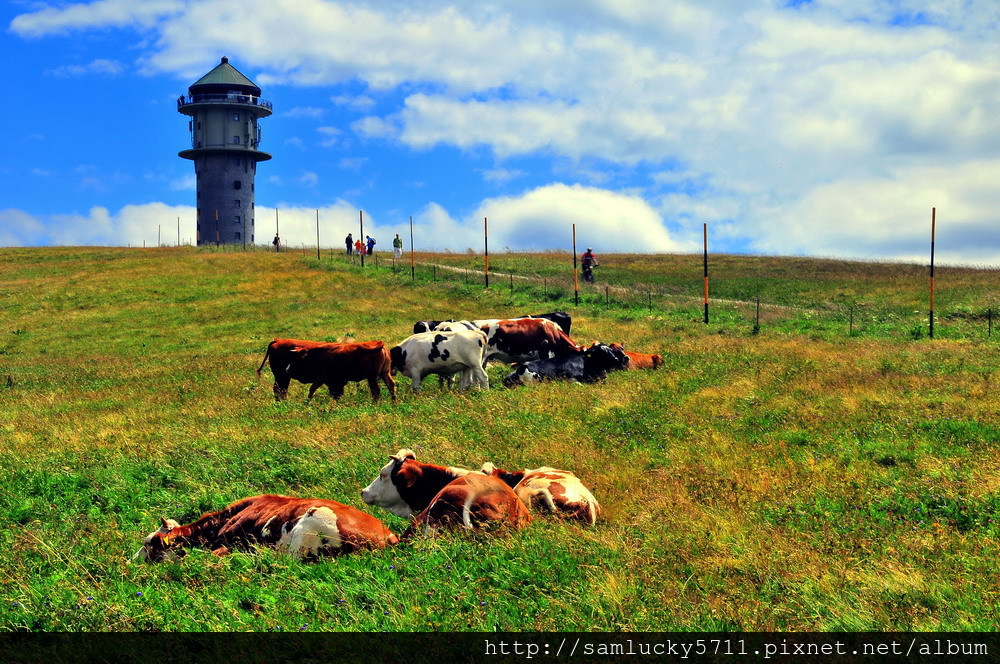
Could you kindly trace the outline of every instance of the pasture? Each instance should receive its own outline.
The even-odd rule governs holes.
[[[701,324],[699,257],[646,256],[642,266],[600,255],[599,282],[575,308],[565,283],[490,287],[394,272],[308,254],[175,249],[45,248],[0,250],[0,556],[0,630],[98,631],[668,630],[996,630],[1000,623],[1000,471],[996,463],[1000,438],[1000,344],[982,326],[963,328],[997,297],[996,270],[939,271],[943,308],[972,313],[941,324],[941,338],[931,341],[914,331],[925,281],[893,278],[915,266],[869,266],[869,276],[851,279],[852,265],[800,259],[726,258],[760,283],[717,283],[734,301],[758,297],[790,308],[772,312],[755,335],[740,302]],[[380,551],[303,564],[267,549],[218,558],[197,549],[178,562],[140,565],[129,560],[163,515],[184,522],[258,492],[328,498],[364,509],[399,533],[406,521],[361,502],[360,491],[400,447],[413,448],[421,461],[475,468],[489,460],[506,469],[550,465],[575,471],[594,492],[605,512],[594,529],[539,518],[526,530],[499,538],[453,533]],[[294,381],[287,402],[274,402],[269,372],[254,376],[268,342],[277,336],[334,341],[381,339],[394,346],[410,334],[414,320],[527,314],[560,309],[572,313],[575,340],[621,341],[627,349],[664,355],[658,371],[620,372],[595,385],[552,383],[514,390],[500,387],[505,367],[490,366],[490,391],[443,392],[430,380],[418,395],[400,377],[398,402],[372,403],[366,384],[351,384],[338,404]],[[491,256],[491,269],[545,278],[552,254]],[[656,285],[671,296],[607,304],[602,278],[638,293]],[[846,333],[845,302],[879,312],[853,336]],[[763,262],[796,274],[794,284],[765,283]],[[437,255],[423,261],[475,266],[476,257]]]

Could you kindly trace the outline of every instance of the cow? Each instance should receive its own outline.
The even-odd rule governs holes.
[[[517,385],[530,385],[549,380],[566,380],[584,383],[595,382],[604,378],[608,372],[628,368],[628,358],[623,351],[614,349],[607,345],[595,342],[592,346],[584,350],[554,358],[521,363],[503,379],[504,387],[513,387]]]
[[[563,312],[552,312],[548,313],[531,315],[525,315],[518,318],[540,318],[549,320],[557,324],[567,335],[571,334],[571,328],[572,320],[570,314]]]
[[[434,330],[436,326],[444,322],[452,322],[450,321],[429,320],[425,321],[419,321],[414,324],[413,329],[413,334],[417,334],[429,332]]]
[[[227,555],[231,549],[247,549],[255,545],[275,547],[297,559],[313,560],[321,556],[344,554],[363,549],[378,549],[399,543],[399,538],[374,517],[353,507],[332,500],[303,498],[267,494],[244,498],[219,511],[205,514],[194,523],[183,525],[172,519],[161,518],[161,527],[146,538],[141,549],[133,556],[133,560],[157,562],[185,555],[184,547],[207,548],[219,556]]]
[[[513,489],[518,498],[532,510],[549,513],[561,518],[579,520],[588,525],[594,525],[601,511],[599,503],[573,472],[547,467],[512,472],[500,469],[490,462],[482,464],[482,474],[500,479]]]
[[[489,380],[484,368],[484,353],[486,346],[485,334],[477,330],[457,330],[416,334],[409,337],[389,351],[392,373],[398,372],[410,378],[414,392],[418,391],[423,378],[430,374],[449,376],[461,372],[460,389],[464,390],[473,385],[489,388]]]
[[[283,400],[287,397],[288,387],[291,379],[295,378],[301,382],[312,382],[310,378],[289,374],[289,366],[293,350],[316,347],[326,345],[326,342],[320,342],[296,339],[286,339],[276,338],[268,345],[262,362],[256,371],[258,377],[266,363],[270,360],[270,366],[274,378],[273,391],[276,400]]]
[[[398,516],[412,519],[410,526],[402,535],[405,540],[423,529],[426,534],[438,528],[463,527],[476,530],[488,530],[525,527],[531,520],[531,515],[509,486],[499,479],[464,469],[417,462],[413,451],[405,448],[390,456],[390,461],[382,468],[378,477],[362,491],[362,498],[366,504],[380,506]]]
[[[608,345],[612,348],[623,351],[629,359],[628,369],[656,369],[663,365],[663,361],[662,356],[658,354],[648,354],[625,351],[623,345],[619,343],[612,343]]]
[[[383,381],[395,402],[396,396],[396,385],[391,373],[391,361],[389,352],[382,341],[369,341],[346,343],[331,343],[309,348],[290,349],[288,373],[304,382],[312,382],[308,395],[309,400],[320,386],[327,385],[332,398],[337,399],[341,397],[348,382],[367,380],[374,403],[378,402],[380,395],[379,378]]]
[[[581,348],[556,324],[546,319],[510,319],[494,322],[481,328],[487,336],[486,360],[510,364],[560,356],[579,352]]]

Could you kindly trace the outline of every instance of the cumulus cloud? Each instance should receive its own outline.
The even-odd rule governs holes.
[[[171,206],[161,203],[148,203],[141,205],[127,205],[114,214],[103,206],[94,206],[86,213],[35,215],[22,211],[11,209],[0,211],[0,244],[7,246],[56,245],[79,246],[156,246],[158,231],[164,244],[175,244],[179,217],[181,221],[182,240],[193,237],[196,209],[186,206]]]

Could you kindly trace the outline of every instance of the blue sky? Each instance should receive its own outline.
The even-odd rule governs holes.
[[[699,250],[704,222],[714,251],[927,261],[931,206],[938,209],[937,257],[944,262],[1000,266],[1000,4],[992,0],[515,0],[468,3],[421,0],[346,3],[327,0],[100,0],[88,3],[12,1],[2,7],[6,148],[0,154],[0,246],[155,243],[159,225],[167,242],[194,236],[193,165],[176,154],[188,146],[187,118],[177,113],[175,99],[223,57],[258,84],[276,112],[262,121],[263,148],[275,157],[259,165],[256,188],[258,240],[272,233],[275,206],[280,212],[282,237],[293,244],[315,242],[315,210],[319,208],[324,242],[335,244],[356,228],[359,208],[382,248],[414,218],[418,249],[482,250],[482,218],[490,218],[491,249],[569,248],[571,223],[576,223],[580,242],[601,251],[686,252]]]

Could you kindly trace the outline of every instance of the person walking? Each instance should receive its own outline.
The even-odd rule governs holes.
[[[401,238],[398,232],[393,240],[394,259],[400,259],[402,255],[402,249],[403,243]]]
[[[367,255],[372,255],[374,247],[376,243],[375,239],[369,236],[366,236],[367,246]]]
[[[275,248],[275,252],[279,252],[280,250],[280,239],[278,234],[276,234],[272,242],[272,244]]]
[[[355,253],[360,256],[364,250],[362,242],[360,238],[354,242]]]
[[[352,235],[350,232],[345,239],[346,253],[349,257],[352,253],[354,242]]]

